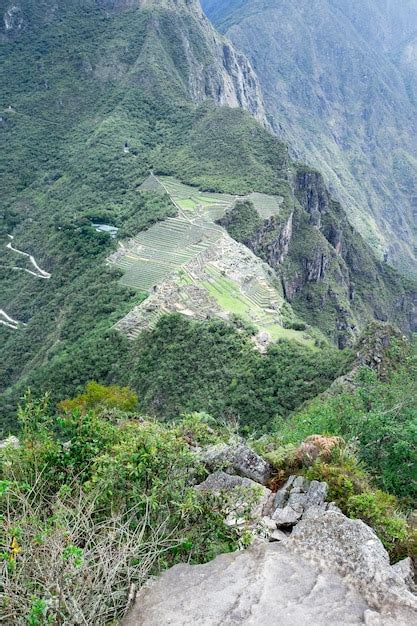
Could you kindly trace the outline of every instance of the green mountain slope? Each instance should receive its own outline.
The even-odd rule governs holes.
[[[38,393],[48,389],[54,401],[76,393],[89,379],[130,384],[141,393],[144,409],[166,417],[185,408],[212,409],[219,415],[241,413],[242,388],[229,404],[230,390],[244,374],[252,380],[258,370],[262,382],[253,393],[256,406],[264,399],[278,397],[288,385],[288,377],[280,378],[281,353],[271,348],[273,383],[251,337],[251,329],[242,328],[241,321],[186,322],[187,328],[162,319],[146,340],[132,341],[113,327],[148,295],[123,284],[123,271],[109,265],[106,260],[117,251],[118,241],[92,224],[103,224],[117,229],[117,240],[124,241],[156,222],[175,215],[177,210],[166,194],[140,188],[151,170],[215,192],[243,195],[257,192],[282,196],[282,213],[277,219],[267,218],[247,244],[276,271],[275,281],[304,321],[321,327],[331,341],[343,347],[370,318],[393,319],[406,330],[413,328],[413,291],[376,258],[348,224],[341,208],[330,199],[320,176],[291,162],[285,146],[258,122],[264,122],[263,104],[255,77],[247,61],[214,32],[195,1],[141,2],[74,0],[61,6],[51,0],[16,2],[10,17],[10,3],[0,2],[5,19],[0,44],[4,67],[1,77],[1,163],[3,195],[0,270],[2,293],[0,328],[3,361],[1,367],[3,424],[28,384]],[[163,390],[165,377],[154,377],[152,344],[160,334],[173,349],[159,352],[161,371],[174,371],[179,355],[194,380],[183,379],[172,402]],[[322,357],[325,373],[317,368],[308,392],[281,401],[285,414],[322,388],[339,372],[345,357],[330,349],[330,357]],[[219,337],[229,337],[212,359],[195,366],[201,356],[192,348],[201,334],[205,350]],[[294,358],[302,374],[293,374],[302,386],[304,362],[316,361],[317,354],[304,347]],[[175,339],[189,327],[189,342],[182,351]],[[237,354],[234,366],[226,367],[230,352]],[[261,421],[267,422],[274,411],[266,408]],[[367,272],[358,279],[357,259]]]
[[[204,0],[203,5],[215,24],[251,59],[262,85],[267,109],[277,132],[290,144],[295,155],[320,170],[346,209],[352,222],[372,245],[382,259],[384,254],[390,263],[409,273],[416,273],[417,144],[415,131],[417,72],[416,40],[417,32],[417,2],[413,0],[402,1],[370,0],[361,1],[325,0],[319,2],[282,0],[239,0],[228,2],[217,0]]]

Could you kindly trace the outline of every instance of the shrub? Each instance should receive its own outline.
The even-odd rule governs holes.
[[[385,371],[383,381],[371,368],[363,368],[358,372],[354,387],[342,389],[338,392],[321,396],[311,402],[289,420],[278,425],[277,433],[283,444],[297,444],[309,436],[318,433],[343,437],[346,441],[355,443],[358,456],[372,475],[381,489],[390,492],[403,499],[412,507],[417,502],[417,484],[415,480],[415,470],[417,463],[417,344],[415,343],[404,351],[402,364],[398,365],[398,356],[395,351],[394,369]]]
[[[183,438],[187,443],[193,446],[199,446],[215,444],[225,440],[229,438],[229,431],[225,428],[221,430],[216,422],[211,416],[206,413],[195,413],[184,414],[179,421],[175,429],[178,436]]]
[[[80,491],[70,495],[64,492],[51,499],[43,497],[44,486],[41,480],[33,490],[25,492],[17,484],[10,487],[3,503],[4,518],[2,545],[10,545],[13,538],[19,543],[19,555],[13,556],[10,551],[3,554],[3,596],[1,610],[6,623],[40,625],[65,623],[107,624],[117,615],[123,615],[133,590],[144,582],[161,556],[168,550],[174,549],[182,540],[181,534],[169,532],[164,526],[149,528],[147,515],[143,515],[139,524],[134,510],[126,514],[114,514],[101,521],[97,505],[97,493],[86,494]]]
[[[65,400],[59,403],[58,409],[66,413],[70,413],[77,409],[82,412],[94,409],[115,409],[128,412],[134,410],[138,403],[138,396],[127,387],[120,387],[117,385],[105,386],[93,381],[86,384],[85,392],[72,399]]]
[[[380,539],[394,561],[404,558],[412,549],[413,532],[407,521],[406,515],[400,511],[400,506],[396,497],[380,490],[373,489],[370,477],[366,473],[361,465],[347,448],[335,448],[331,462],[316,461],[305,473],[308,478],[326,482],[329,488],[328,499],[335,502],[348,517],[361,519],[372,528]]]
[[[133,589],[141,585],[148,576],[181,561],[201,563],[221,553],[236,549],[247,540],[246,534],[224,524],[224,516],[239,505],[231,496],[201,494],[193,486],[207,476],[190,444],[218,441],[220,436],[210,424],[210,416],[193,414],[169,426],[134,416],[128,421],[125,413],[112,413],[111,420],[90,410],[84,413],[78,410],[53,420],[46,412],[46,403],[36,403],[31,400],[21,410],[22,431],[19,448],[7,447],[0,450],[0,513],[4,521],[0,541],[5,548],[0,558],[4,582],[1,611],[17,626],[68,623],[92,623],[103,626],[123,616]]]
[[[405,516],[398,511],[398,503],[395,497],[379,490],[375,491],[370,491],[349,497],[347,504],[347,511],[350,517],[361,519],[373,528],[392,557],[397,560],[406,556],[408,551],[407,546],[407,541],[409,537],[409,530]]]
[[[368,487],[368,477],[358,462],[353,456],[347,454],[339,456],[343,457],[331,462],[325,462],[318,460],[309,468],[305,472],[306,477],[311,480],[316,480],[326,482],[329,488],[329,500],[334,501],[345,513],[347,510],[347,504],[350,497],[361,492]]]

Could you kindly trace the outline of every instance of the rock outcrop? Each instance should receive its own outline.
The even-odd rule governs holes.
[[[326,483],[322,483],[314,480],[310,482],[302,476],[291,476],[282,489],[277,492],[274,502],[274,511],[271,518],[276,522],[278,527],[285,527],[294,525],[313,509],[316,514],[326,511],[328,507],[326,499],[328,488]]]
[[[384,380],[389,371],[401,364],[402,361],[409,351],[409,346],[406,337],[396,328],[390,324],[375,321],[369,324],[360,337],[355,347],[356,353],[356,357],[349,372],[335,380],[326,393],[334,394],[340,392],[340,386],[347,387],[353,390],[357,385],[356,380],[358,372],[363,366],[375,371],[380,379]]]
[[[211,471],[222,469],[229,473],[234,473],[263,485],[267,484],[273,474],[273,469],[271,465],[256,453],[243,442],[238,442],[234,444],[220,444],[211,446],[205,449],[201,455],[201,461]]]
[[[395,323],[406,333],[416,329],[416,286],[407,285],[384,264],[377,259],[369,246],[352,227],[339,203],[333,200],[320,173],[300,166],[289,179],[293,195],[293,203],[288,201],[281,214],[268,219],[249,236],[245,244],[272,267],[280,278],[285,297],[304,320],[327,333],[340,348],[354,342],[359,332],[373,319]]]
[[[209,476],[204,482],[196,486],[196,489],[201,492],[210,492],[216,494],[227,492],[235,494],[234,510],[230,512],[226,519],[226,525],[244,525],[255,526],[260,522],[262,517],[267,515],[270,511],[272,493],[270,489],[248,478],[228,474],[222,471],[217,471]]]
[[[295,527],[287,545],[292,550],[313,561],[335,570],[360,591],[369,604],[377,609],[397,615],[400,624],[416,623],[417,617],[417,598],[409,589],[398,569],[390,565],[389,556],[378,537],[363,521],[350,519],[338,512],[328,511],[320,515],[304,519]]]
[[[201,492],[241,494],[232,513],[225,520],[225,525],[249,527],[257,538],[249,549],[231,554],[223,554],[208,564],[198,566],[176,565],[140,591],[122,626],[156,626],[168,624],[175,626],[259,626],[263,624],[294,626],[309,624],[316,626],[362,625],[371,626],[413,626],[417,619],[417,598],[414,594],[413,568],[410,558],[391,567],[387,552],[374,532],[361,521],[348,519],[332,504],[326,502],[327,484],[309,480],[301,476],[291,476],[275,495],[259,482],[265,482],[271,469],[249,448],[242,443],[208,447],[201,455],[207,467],[216,467],[220,461],[230,471],[240,471],[241,477],[218,470],[195,488]],[[249,524],[247,519],[248,498],[253,498]],[[248,473],[257,478],[258,483],[247,477]],[[244,516],[239,520],[239,506]]]
[[[173,626],[229,626],[241,624],[248,626],[272,625],[287,626],[300,626],[306,624],[317,626],[333,626],[363,624],[370,626],[411,626],[417,617],[412,608],[381,607],[376,610],[359,591],[350,585],[344,577],[333,570],[330,562],[325,566],[313,564],[284,543],[259,543],[245,551],[218,556],[214,561],[201,566],[178,565],[165,573],[150,587],[142,589],[131,612],[123,622],[123,626],[157,626],[169,624]]]
[[[10,436],[5,439],[0,441],[0,449],[8,448],[15,449],[19,448],[20,447],[20,443],[18,438],[14,436]]]
[[[398,575],[405,583],[408,588],[413,594],[417,594],[417,585],[414,579],[414,569],[411,557],[408,557],[395,564],[392,568],[396,575]]]
[[[4,13],[3,18],[4,30],[7,35],[12,36],[16,36],[24,30],[26,25],[23,12],[21,6],[15,3],[11,3],[6,9]]]

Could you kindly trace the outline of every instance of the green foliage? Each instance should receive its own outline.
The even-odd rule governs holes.
[[[111,421],[102,413],[77,411],[54,419],[46,413],[46,404],[38,405],[29,398],[29,404],[20,409],[30,427],[22,430],[19,448],[5,447],[0,452],[0,476],[2,486],[0,512],[4,523],[0,532],[2,546],[13,546],[1,555],[7,567],[1,607],[4,615],[12,615],[15,625],[56,623],[76,618],[87,623],[106,624],[121,616],[125,610],[131,584],[142,585],[148,576],[181,561],[200,563],[245,544],[247,536],[224,524],[224,516],[238,506],[237,497],[203,495],[193,488],[197,480],[204,480],[206,474],[192,449],[193,445],[220,441],[228,437],[228,430],[216,428],[213,420],[207,415],[189,415],[168,427],[133,414],[128,422],[125,414],[113,412]],[[37,419],[41,428],[34,428]]]
[[[138,393],[140,409],[158,417],[171,418],[186,412],[205,411],[216,417],[237,421],[243,429],[251,431],[268,430],[273,419],[278,414],[286,417],[304,402],[324,390],[337,374],[345,368],[351,355],[329,348],[320,351],[320,359],[316,351],[290,342],[280,342],[271,346],[266,355],[262,355],[255,349],[251,340],[251,334],[216,319],[204,323],[188,320],[179,314],[163,317],[153,331],[143,333],[134,349],[141,358],[135,359],[130,375],[129,384]]]
[[[319,460],[306,470],[306,476],[311,480],[318,480],[327,483],[329,488],[329,497],[330,501],[334,501],[342,510],[347,513],[349,509],[348,504],[351,497],[358,494],[362,494],[368,487],[368,477],[364,470],[353,455],[349,454],[342,454],[338,458],[334,458],[332,462],[324,462]]]
[[[264,129],[247,113],[239,109],[220,108],[208,101],[187,117],[177,117],[177,126],[172,135],[154,153],[158,160],[158,173],[174,175],[188,183],[199,187],[205,191],[222,192],[243,195],[255,191],[288,196],[290,188],[287,179],[289,160],[287,148]]]
[[[194,446],[204,446],[219,443],[223,440],[228,438],[229,431],[225,428],[221,429],[218,423],[213,417],[206,413],[194,413],[182,415],[178,423],[176,430],[177,436],[183,438],[188,443]]]
[[[46,601],[38,598],[34,598],[27,618],[27,622],[28,626],[46,626],[53,623],[52,619],[47,618],[47,609],[48,609]]]
[[[334,501],[346,515],[352,518],[361,519],[373,529],[380,539],[394,561],[398,560],[412,554],[413,530],[400,506],[398,499],[389,493],[373,488],[370,476],[365,471],[354,455],[345,448],[334,449],[332,460],[326,462],[318,460],[304,473],[310,480],[317,480],[326,482],[329,488],[328,497],[330,501]]]
[[[103,386],[94,381],[87,383],[85,392],[70,400],[66,400],[59,403],[58,409],[66,413],[70,413],[76,410],[83,412],[93,409],[99,410],[108,409],[116,409],[129,412],[133,410],[138,404],[138,398],[128,387],[122,388],[116,385],[108,386]]]
[[[280,434],[284,443],[295,443],[301,441],[310,435],[318,433],[340,435],[345,439],[356,443],[360,458],[382,488],[414,503],[417,498],[415,471],[417,464],[417,365],[417,345],[414,343],[410,354],[403,350],[401,366],[387,372],[384,380],[379,379],[375,372],[367,368],[361,370],[357,376],[356,389],[350,392],[341,389],[336,393],[315,400],[286,424],[282,426]]]
[[[0,43],[4,66],[0,81],[7,109],[1,112],[4,150],[0,150],[5,223],[1,231],[0,276],[7,313],[26,324],[16,331],[0,326],[4,358],[1,368],[1,427],[4,432],[14,428],[15,407],[28,385],[39,395],[48,390],[53,405],[61,399],[81,393],[89,379],[102,384],[129,385],[141,394],[141,407],[156,415],[173,416],[185,411],[207,410],[220,417],[230,413],[245,424],[255,422],[264,428],[275,413],[286,415],[325,386],[339,371],[339,363],[325,357],[322,375],[314,376],[311,354],[297,372],[277,383],[276,377],[290,367],[275,367],[275,356],[268,357],[264,368],[248,349],[248,341],[224,334],[219,347],[214,347],[212,326],[202,332],[201,347],[214,355],[183,379],[174,373],[175,389],[168,379],[153,375],[148,342],[133,346],[111,327],[146,296],[120,285],[121,273],[106,266],[106,257],[117,249],[117,242],[90,226],[93,219],[119,227],[119,237],[131,236],[176,212],[165,194],[139,189],[151,170],[171,174],[205,189],[242,195],[255,190],[283,196],[283,215],[292,210],[295,201],[289,175],[293,168],[285,146],[242,110],[217,107],[208,101],[198,106],[190,98],[190,53],[209,70],[216,61],[212,44],[196,18],[184,11],[168,11],[166,6],[107,13],[94,2],[71,1],[57,7],[26,0],[24,13],[31,26],[3,38]],[[49,280],[39,280],[23,270],[24,260],[6,248],[6,233],[14,234],[16,246],[34,255],[40,265],[52,274]],[[330,301],[322,326],[331,335],[335,326],[334,306]],[[314,285],[312,301],[316,310],[321,310],[320,300],[330,285]],[[301,232],[295,247],[306,246],[316,231],[311,228]],[[250,209],[249,224],[240,224],[240,237],[256,224]],[[242,375],[249,387],[249,404],[245,405]],[[350,251],[351,258],[363,260],[357,247]],[[291,392],[283,390],[294,378],[298,381]],[[158,400],[155,380],[159,381],[163,402]],[[386,298],[379,282],[379,305]],[[293,350],[280,347],[277,352],[292,354]],[[301,310],[312,294],[297,304]],[[181,369],[187,375],[191,359]],[[169,375],[172,363],[161,367]],[[171,346],[165,358],[173,359]],[[269,369],[272,383],[265,378]]]
[[[237,242],[245,243],[261,226],[263,221],[256,210],[252,202],[248,201],[238,201],[230,211],[218,223],[226,228],[231,237],[233,237]]]
[[[351,496],[348,501],[347,506],[347,510],[350,517],[359,518],[372,527],[376,532],[386,548],[392,554],[396,553],[396,557],[400,558],[407,554],[406,545],[408,534],[407,522],[404,516],[398,512],[398,503],[395,497],[379,490],[372,492],[365,492],[361,494]]]

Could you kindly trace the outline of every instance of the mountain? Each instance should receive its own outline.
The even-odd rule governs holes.
[[[4,349],[1,369],[3,422],[13,418],[16,404],[26,388],[49,392],[53,403],[82,389],[89,380],[130,385],[139,393],[142,410],[165,418],[195,409],[211,411],[215,416],[238,415],[248,426],[256,413],[265,427],[278,411],[287,416],[299,403],[320,392],[342,372],[347,356],[332,348],[349,346],[370,319],[391,320],[407,332],[415,328],[415,287],[375,257],[372,250],[348,222],[343,207],[331,197],[320,174],[291,160],[286,145],[270,133],[258,82],[249,62],[212,28],[196,1],[141,2],[76,0],[57,5],[53,0],[2,2],[3,26],[0,43],[4,69],[0,77],[3,100],[0,123],[3,215],[0,268],[2,285],[0,329]],[[291,379],[297,378],[298,394],[289,393]],[[321,350],[320,367],[315,366],[317,349]]]
[[[361,623],[413,624],[416,521],[410,510],[416,502],[415,463],[417,345],[406,337],[417,329],[417,286],[380,259],[354,227],[316,169],[295,161],[273,129],[252,64],[212,27],[195,0],[0,0],[3,17],[0,35],[0,157],[1,161],[0,296],[0,519],[3,571],[0,611],[3,623],[16,625],[153,623],[183,620],[174,599],[185,590],[174,583],[167,595],[164,581],[183,576],[193,603],[183,599],[186,623],[252,622],[286,608],[289,622],[328,623],[328,615]],[[205,594],[215,581],[227,601],[215,616]],[[274,608],[264,586],[278,582],[287,588]],[[168,569],[172,572],[155,585],[160,597],[147,594],[146,583]],[[255,538],[284,545],[244,550]],[[193,584],[191,565],[198,576],[212,572],[203,587]]]
[[[368,0],[364,1],[324,0],[292,2],[288,0],[238,0],[227,2],[204,0],[203,7],[213,21],[251,61],[260,80],[268,113],[277,133],[289,143],[295,156],[322,171],[332,191],[345,207],[351,221],[378,253],[392,264],[411,274],[416,272],[417,149],[416,116],[417,63],[416,59],[417,5],[416,0]]]

